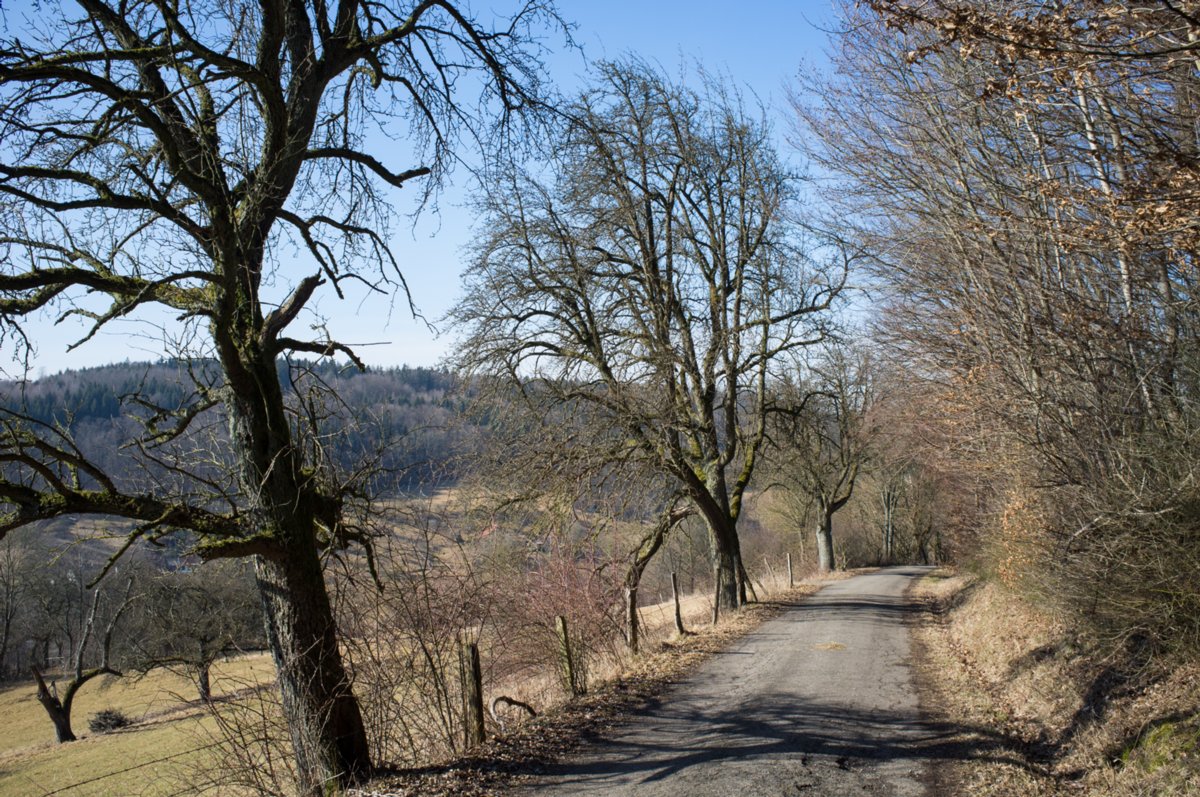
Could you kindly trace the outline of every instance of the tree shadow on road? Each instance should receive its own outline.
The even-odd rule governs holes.
[[[585,781],[600,791],[621,785],[648,784],[666,779],[689,768],[709,765],[776,766],[787,759],[813,769],[859,770],[890,764],[895,771],[913,771],[942,762],[975,759],[1027,766],[1016,741],[988,728],[968,728],[948,723],[924,720],[908,713],[858,712],[841,705],[788,701],[771,701],[770,696],[747,703],[731,713],[689,709],[667,702],[653,707],[647,717],[612,738],[596,739],[584,753],[546,767],[546,789]],[[700,735],[683,729],[704,728]]]

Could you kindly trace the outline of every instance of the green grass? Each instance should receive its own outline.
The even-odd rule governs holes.
[[[1148,773],[1152,773],[1164,766],[1172,763],[1182,756],[1194,755],[1200,745],[1200,730],[1194,717],[1191,722],[1178,722],[1164,721],[1147,730],[1119,757],[1125,766],[1136,765]]]

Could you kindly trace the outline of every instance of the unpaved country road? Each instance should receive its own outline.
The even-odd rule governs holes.
[[[523,795],[633,795],[640,797],[756,797],[760,795],[913,797],[926,794],[922,783],[926,755],[938,745],[939,730],[921,722],[909,667],[910,643],[905,618],[914,609],[904,600],[905,589],[930,568],[900,566],[834,583],[764,624],[727,651],[712,658],[692,676],[607,739],[598,741],[570,759],[547,769],[546,775],[521,791]]]

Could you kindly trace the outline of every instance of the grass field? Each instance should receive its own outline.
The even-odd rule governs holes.
[[[85,797],[166,797],[180,792],[185,786],[190,765],[203,764],[215,723],[195,701],[195,688],[188,678],[159,670],[143,678],[99,678],[85,685],[76,698],[72,720],[79,741],[63,745],[54,742],[53,726],[36,700],[33,681],[0,689],[0,797],[34,797],[57,794]],[[219,663],[214,670],[213,691],[218,696],[254,683],[265,683],[275,676],[269,655],[253,655]],[[89,734],[87,721],[97,710],[116,707],[135,723],[127,729],[107,734]]]

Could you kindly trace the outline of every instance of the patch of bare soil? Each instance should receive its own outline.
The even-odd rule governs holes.
[[[693,671],[700,663],[780,612],[785,603],[816,592],[823,584],[804,583],[764,603],[753,604],[718,624],[660,644],[655,652],[642,656],[618,677],[504,735],[496,737],[459,758],[436,765],[385,772],[363,788],[351,790],[347,797],[427,797],[491,795],[517,785],[542,771],[545,766],[601,736]]]
[[[1132,797],[1200,795],[1200,662],[1162,661],[1135,638],[1122,651],[1105,653],[1063,622],[1041,614],[1004,589],[941,570],[916,585],[913,594],[926,608],[913,630],[915,672],[924,714],[955,731],[954,748],[964,752],[934,769],[929,785],[931,796],[969,794],[973,797],[1024,795]]]

